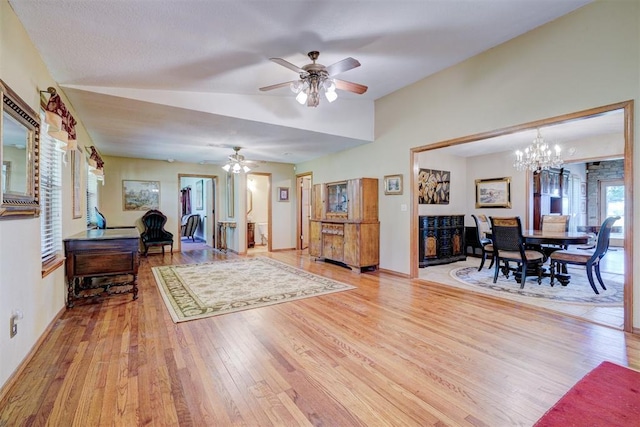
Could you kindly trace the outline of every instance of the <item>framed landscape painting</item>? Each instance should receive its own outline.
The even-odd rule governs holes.
[[[141,210],[143,211],[155,209],[159,209],[160,185],[160,181],[149,181],[127,180],[123,180],[123,211],[130,211]]]
[[[476,190],[476,199],[475,208],[511,208],[510,187],[510,177],[502,177],[504,178],[482,179],[475,180]]]

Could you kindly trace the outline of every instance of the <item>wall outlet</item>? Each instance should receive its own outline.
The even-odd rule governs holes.
[[[10,338],[13,338],[16,334],[17,336],[18,328],[17,330],[16,316],[14,315],[13,314],[10,318]]]
[[[22,314],[21,310],[14,310],[10,318],[10,338],[13,338],[18,332],[18,320],[23,318],[23,314]]]

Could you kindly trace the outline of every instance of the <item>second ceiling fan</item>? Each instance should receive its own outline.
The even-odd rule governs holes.
[[[316,62],[319,56],[319,51],[310,51],[307,56],[312,60],[312,63],[299,67],[281,58],[270,58],[270,60],[296,72],[299,74],[299,79],[263,87],[260,88],[261,91],[267,91],[284,87],[289,86],[293,92],[297,94],[296,99],[300,104],[306,105],[312,107],[319,105],[319,96],[321,91],[324,91],[326,97],[329,102],[333,102],[337,98],[336,89],[343,90],[358,94],[362,94],[366,92],[367,86],[347,81],[334,78],[335,74],[336,75],[357,67],[361,65],[356,59],[349,57],[344,59],[329,66],[325,66]]]

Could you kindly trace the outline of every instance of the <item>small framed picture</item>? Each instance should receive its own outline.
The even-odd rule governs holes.
[[[278,187],[278,201],[284,202],[288,202],[289,200],[289,187]]]
[[[385,195],[403,195],[403,174],[398,174],[396,175],[390,175],[384,176],[384,191]]]

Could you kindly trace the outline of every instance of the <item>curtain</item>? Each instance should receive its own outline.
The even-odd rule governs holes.
[[[65,151],[68,151],[77,149],[76,131],[75,126],[78,123],[70,113],[58,94],[52,94],[47,103],[45,110],[45,119],[49,127],[49,135],[57,140],[62,144],[59,148]]]
[[[183,217],[184,215],[188,215],[192,213],[191,204],[191,189],[190,187],[186,187],[181,190],[182,213]]]

